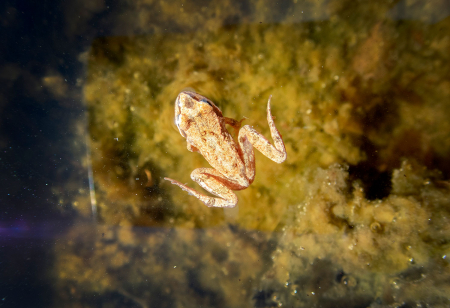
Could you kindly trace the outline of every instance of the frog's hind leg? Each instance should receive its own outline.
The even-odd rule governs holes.
[[[168,178],[163,178],[178,186],[185,191],[202,201],[206,206],[210,207],[231,208],[235,207],[238,201],[237,197],[230,188],[240,189],[240,186],[226,179],[218,172],[214,169],[210,168],[200,168],[194,170],[191,174],[191,178],[206,190],[220,198],[213,197],[202,194],[191,188],[175,180]]]
[[[254,176],[254,155],[252,146],[259,150],[263,154],[270,159],[278,163],[283,163],[286,159],[287,155],[282,137],[276,127],[272,117],[270,104],[271,100],[271,95],[268,100],[267,111],[267,118],[272,138],[275,141],[273,146],[264,136],[248,125],[243,126],[240,131],[238,139],[246,167],[246,170],[253,170],[253,178]],[[252,178],[248,176],[249,179]]]

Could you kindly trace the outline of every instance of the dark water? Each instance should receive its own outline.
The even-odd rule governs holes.
[[[74,134],[71,123],[84,115],[79,95],[58,100],[46,91],[42,84],[42,78],[50,72],[62,74],[71,88],[75,84],[75,80],[84,70],[76,60],[76,54],[88,45],[87,41],[74,36],[67,36],[64,32],[65,18],[62,13],[61,3],[53,1],[46,1],[38,3],[31,1],[3,1],[0,5],[1,18],[0,35],[1,39],[0,64],[1,75],[0,96],[1,115],[0,126],[0,209],[0,237],[1,253],[0,261],[1,307],[47,307],[53,305],[53,283],[50,275],[54,258],[52,248],[71,223],[72,219],[69,212],[63,214],[59,208],[67,206],[67,201],[59,202],[61,197],[65,198],[69,197],[62,184],[75,174],[79,177],[80,187],[86,186],[84,178],[74,163],[77,159],[72,150]]]

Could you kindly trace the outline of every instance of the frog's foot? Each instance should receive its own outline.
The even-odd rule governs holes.
[[[165,177],[164,180],[170,181],[173,184],[178,186],[183,190],[187,192],[188,192],[188,194],[196,197],[206,204],[209,200],[211,197],[204,196],[193,189],[177,181],[170,178]]]
[[[240,186],[230,182],[230,181],[226,179],[218,172],[214,169],[210,168],[200,168],[194,170],[191,174],[191,178],[206,190],[215,195],[221,197],[219,198],[211,197],[200,193],[193,189],[175,180],[168,178],[163,178],[178,186],[185,191],[202,201],[206,206],[210,207],[231,208],[235,207],[238,201],[237,197],[230,188],[236,186],[237,189]]]
[[[248,125],[246,125],[240,130],[239,135],[238,141],[242,151],[244,155],[244,160],[245,164],[247,161],[251,162],[252,160],[250,156],[254,154],[253,153],[252,146],[259,150],[263,154],[270,159],[278,163],[282,163],[286,160],[287,156],[284,143],[281,135],[277,129],[273,120],[271,113],[271,109],[270,104],[272,95],[270,96],[268,101],[267,110],[267,119],[274,144],[273,146],[264,136]]]

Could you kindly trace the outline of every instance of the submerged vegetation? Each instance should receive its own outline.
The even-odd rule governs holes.
[[[255,22],[236,24],[227,20],[233,14],[242,17],[242,10],[233,6],[226,14],[216,6],[217,19],[209,19],[210,6],[201,14],[188,15],[197,23],[196,32],[176,31],[167,33],[156,27],[153,35],[100,38],[94,41],[89,56],[87,83],[84,90],[88,110],[91,157],[100,226],[88,227],[81,223],[70,231],[71,242],[56,246],[56,272],[67,297],[88,302],[89,294],[115,294],[108,299],[112,306],[130,302],[143,306],[180,307],[198,305],[221,307],[270,307],[274,306],[303,307],[347,307],[427,304],[437,307],[448,305],[449,284],[450,194],[450,137],[449,17],[432,23],[428,20],[397,21],[398,7],[388,2],[347,7],[343,1],[327,1],[317,5],[318,11],[328,13],[324,20],[293,23],[288,16],[298,14],[294,2],[279,23]],[[191,88],[214,101],[227,117],[241,119],[269,137],[264,106],[272,94],[272,109],[286,145],[288,160],[279,166],[256,152],[256,180],[250,187],[238,193],[238,208],[229,210],[207,208],[201,202],[161,179],[166,175],[194,186],[188,175],[196,168],[209,166],[201,156],[186,149],[186,143],[173,124],[174,99],[185,88]],[[178,19],[168,8],[158,22],[172,21],[180,28],[187,27],[182,13]],[[89,198],[81,196],[74,204],[81,216],[91,216]],[[254,15],[270,21],[267,4],[256,0]]]

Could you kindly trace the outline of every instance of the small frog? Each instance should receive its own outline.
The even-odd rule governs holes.
[[[231,208],[236,206],[238,199],[232,190],[242,190],[246,188],[255,180],[255,161],[253,147],[272,160],[278,163],[283,163],[286,159],[287,155],[281,135],[276,128],[272,117],[270,108],[271,96],[269,98],[267,108],[267,118],[274,146],[262,135],[248,125],[243,126],[239,131],[242,122],[223,116],[221,110],[209,99],[196,93],[188,91],[183,91],[177,97],[175,103],[175,123],[179,130],[181,135],[186,138],[187,149],[192,152],[199,152],[209,163],[214,168],[197,168],[191,174],[191,179],[196,182],[206,190],[220,198],[211,197],[200,193],[193,189],[175,180],[168,178],[164,178],[196,197],[209,207]],[[238,143],[236,143],[226,128],[226,124],[232,126],[238,134]]]

